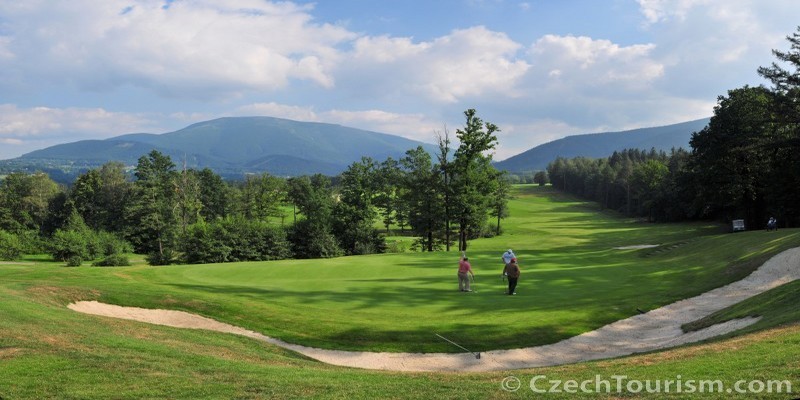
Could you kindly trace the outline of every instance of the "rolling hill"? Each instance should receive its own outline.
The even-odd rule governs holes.
[[[207,167],[224,176],[240,176],[245,173],[267,172],[278,175],[297,175],[317,173],[335,175],[346,169],[348,165],[366,156],[383,162],[387,157],[401,158],[407,150],[421,146],[434,153],[436,146],[391,135],[324,123],[301,122],[269,117],[235,117],[218,119],[197,123],[176,131],[162,134],[135,133],[115,137],[104,140],[87,140],[57,145],[28,153],[13,161],[17,163],[37,163],[51,165],[62,163],[89,167],[98,166],[109,161],[120,161],[128,165],[135,165],[139,157],[155,149],[170,156],[177,163],[185,159],[189,167],[202,168]]]
[[[421,145],[433,155],[437,152],[436,146],[396,136],[326,123],[301,122],[269,117],[230,117],[201,122],[176,131],[162,134],[136,133],[122,135],[103,140],[86,140],[57,145],[28,153],[16,159],[0,161],[0,170],[43,170],[63,183],[69,183],[80,173],[110,161],[120,161],[130,166],[135,165],[140,157],[155,149],[170,156],[177,165],[185,162],[191,168],[209,168],[226,178],[241,178],[243,174],[267,172],[282,176],[293,176],[318,173],[329,175],[339,174],[352,163],[366,156],[381,162],[388,157],[401,158],[406,151]],[[498,169],[516,172],[542,170],[558,156],[570,158],[580,156],[597,158],[610,156],[614,151],[628,148],[668,150],[674,147],[687,148],[692,133],[701,129],[708,123],[708,118],[666,126],[623,131],[570,136],[541,145],[494,164]]]
[[[668,151],[672,148],[689,148],[689,141],[693,132],[701,130],[708,124],[709,119],[705,118],[666,126],[646,128],[625,131],[588,134],[570,136],[540,145],[508,159],[494,163],[498,169],[514,172],[525,172],[545,169],[547,165],[558,157],[572,158],[580,156],[594,158],[608,157],[615,151],[626,149],[641,149],[648,150],[652,148]]]

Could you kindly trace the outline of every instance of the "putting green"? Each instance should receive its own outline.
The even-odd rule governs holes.
[[[96,300],[119,305],[182,310],[200,314],[292,343],[328,349],[379,351],[444,352],[461,351],[435,337],[436,332],[477,351],[550,344],[636,314],[636,309],[651,309],[693,296],[742,278],[777,252],[800,245],[800,231],[720,233],[719,227],[706,224],[647,224],[599,211],[593,206],[545,188],[522,186],[515,188],[515,199],[510,202],[512,217],[503,221],[504,236],[471,241],[468,253],[476,273],[475,293],[462,293],[457,290],[457,252],[388,254],[331,259],[157,267],[137,267],[108,269],[45,267],[70,290],[70,300]],[[504,284],[500,278],[500,254],[511,247],[519,257],[523,273],[515,296],[504,296]],[[660,243],[658,248],[619,250],[614,247]]]

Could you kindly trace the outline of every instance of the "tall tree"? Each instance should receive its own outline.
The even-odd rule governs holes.
[[[508,201],[511,195],[511,186],[504,173],[498,173],[498,177],[496,179],[497,184],[495,185],[495,189],[490,198],[490,215],[496,218],[496,235],[501,235],[501,229],[500,225],[501,219],[508,217],[510,215],[508,207]]]
[[[416,234],[420,236],[419,243],[422,249],[429,252],[437,249],[441,241],[438,236],[445,228],[443,224],[444,205],[441,193],[437,188],[440,181],[438,168],[433,165],[431,156],[420,146],[415,149],[407,151],[405,157],[400,160],[404,171],[402,202],[406,203],[404,207],[407,211],[409,224]]]
[[[88,226],[96,230],[104,226],[102,204],[99,193],[102,185],[99,171],[95,168],[80,175],[75,181],[71,189],[70,196],[76,210],[81,216]]]
[[[653,221],[654,213],[655,209],[664,204],[660,204],[664,197],[661,188],[669,172],[668,166],[655,159],[651,159],[634,167],[631,179],[640,206],[647,210],[648,221]]]
[[[231,205],[234,195],[232,190],[223,180],[220,176],[207,168],[205,168],[197,173],[200,189],[200,198],[202,205],[200,213],[204,220],[209,221],[214,221],[218,219],[223,219],[231,213]]]
[[[335,237],[332,233],[332,222],[333,199],[329,179],[318,174],[311,177],[306,176],[289,179],[289,198],[303,216],[297,220],[292,227],[289,235],[293,248],[295,256],[301,258],[326,258],[341,255],[342,251]]]
[[[441,173],[441,183],[440,185],[443,198],[444,212],[444,230],[446,251],[450,251],[451,237],[450,239],[451,229],[451,215],[452,199],[455,191],[453,185],[453,171],[454,167],[453,163],[450,159],[451,148],[450,147],[451,142],[448,129],[445,125],[443,132],[436,132],[437,142],[439,151],[437,154],[438,165]]]
[[[136,179],[131,203],[126,210],[126,218],[127,228],[125,234],[137,252],[151,255],[152,262],[159,264],[165,264],[170,262],[178,226],[174,211],[176,204],[176,195],[174,187],[176,172],[174,171],[175,165],[168,156],[154,150],[147,155],[139,158],[135,172]]]
[[[693,149],[692,158],[693,171],[697,174],[701,185],[701,196],[710,207],[726,220],[744,218],[749,226],[759,226],[763,216],[765,190],[763,177],[770,173],[769,160],[770,137],[774,128],[770,115],[770,107],[771,95],[765,87],[745,87],[728,91],[728,97],[720,96],[708,126],[702,130],[693,134],[690,142]]]
[[[397,183],[400,181],[402,174],[399,161],[390,157],[377,167],[376,182],[376,194],[374,199],[374,203],[378,210],[381,216],[381,220],[388,235],[391,225],[396,224],[401,225],[403,216],[399,207],[399,199],[400,185]]]
[[[788,51],[772,50],[779,62],[773,62],[770,67],[760,67],[757,72],[773,83],[773,95],[772,110],[777,124],[770,148],[772,169],[780,172],[766,177],[769,189],[767,194],[768,212],[776,214],[783,223],[795,225],[800,224],[800,207],[797,200],[800,196],[800,158],[796,155],[800,154],[800,25],[793,34],[787,37],[790,47]]]
[[[184,162],[183,168],[175,177],[173,183],[175,195],[175,204],[173,208],[173,212],[178,222],[181,234],[185,236],[188,226],[195,223],[202,218],[201,214],[202,206],[200,183],[196,171],[187,169],[185,161]]]
[[[497,143],[495,133],[500,131],[496,125],[484,121],[477,116],[475,109],[469,109],[464,112],[466,120],[464,128],[456,130],[456,135],[460,143],[458,148],[455,152],[453,163],[453,183],[455,188],[454,215],[457,220],[459,232],[459,251],[466,250],[467,242],[471,231],[479,231],[487,219],[488,201],[497,177],[496,171],[491,164],[491,154],[487,153],[494,149]]]
[[[130,193],[132,189],[132,184],[126,171],[126,166],[120,162],[113,161],[104,164],[100,167],[99,172],[101,185],[98,193],[101,212],[102,229],[114,232],[122,232],[124,229],[124,211],[130,198]]]
[[[285,180],[267,173],[256,175],[247,175],[241,191],[241,205],[242,213],[246,218],[267,221],[271,218],[284,218],[282,207],[287,197]]]
[[[20,232],[26,230],[33,230],[40,231],[48,217],[48,211],[50,202],[62,189],[44,173],[39,172],[34,174],[14,173],[7,175],[0,186],[0,228],[13,232]]]
[[[374,222],[378,215],[372,202],[378,189],[378,173],[376,164],[371,158],[365,157],[360,161],[352,164],[342,173],[340,183],[340,194],[333,211],[333,232],[345,253],[349,255],[379,253],[385,251],[385,244],[383,238],[374,227]]]

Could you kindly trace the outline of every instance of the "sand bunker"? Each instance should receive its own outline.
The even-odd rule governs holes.
[[[681,325],[696,320],[765,291],[800,278],[800,247],[776,255],[746,278],[695,297],[676,302],[644,314],[634,316],[554,344],[525,348],[483,352],[479,360],[473,354],[359,352],[319,349],[287,343],[252,331],[181,311],[144,309],[103,304],[93,301],[70,304],[69,309],[90,314],[119,318],[183,328],[206,329],[242,335],[261,340],[295,351],[325,363],[359,368],[404,371],[490,371],[550,366],[616,357],[667,348],[698,341],[735,331],[756,322],[758,318],[747,318],[729,321],[696,332],[682,333]]]
[[[634,245],[618,247],[614,247],[614,249],[619,250],[640,249],[652,248],[660,246],[661,245],[655,244],[656,245],[650,244],[644,244],[642,245]]]

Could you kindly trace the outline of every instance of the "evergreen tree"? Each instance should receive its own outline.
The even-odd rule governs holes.
[[[178,223],[174,210],[177,203],[174,185],[176,177],[175,166],[170,157],[154,150],[146,156],[140,157],[135,171],[136,180],[134,184],[132,199],[129,206],[125,211],[126,223],[126,237],[134,247],[137,252],[150,255],[149,261],[154,264],[167,264],[171,262],[177,233]]]

